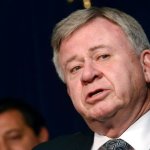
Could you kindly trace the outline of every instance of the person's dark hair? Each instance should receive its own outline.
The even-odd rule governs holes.
[[[46,124],[44,119],[42,115],[30,105],[25,102],[21,99],[7,98],[2,98],[4,99],[0,99],[0,114],[1,114],[8,111],[15,110],[19,112],[20,112],[23,117],[26,124],[34,131],[35,135],[39,135],[42,128],[42,127],[46,127]]]

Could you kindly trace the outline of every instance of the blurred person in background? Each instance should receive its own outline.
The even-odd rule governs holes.
[[[28,104],[22,101],[23,100],[18,100],[11,98],[2,98],[4,99],[0,99],[0,150],[30,150],[35,146],[40,143],[47,141],[49,138],[49,134],[44,119],[39,112],[38,112],[32,107]]]

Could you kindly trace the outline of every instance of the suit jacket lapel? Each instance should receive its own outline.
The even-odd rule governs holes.
[[[91,150],[91,149],[93,142],[94,137],[94,133],[88,131],[87,133],[82,134],[78,140],[78,142],[76,146],[75,150]]]

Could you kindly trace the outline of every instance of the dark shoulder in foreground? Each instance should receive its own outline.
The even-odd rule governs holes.
[[[61,136],[47,142],[41,144],[34,148],[33,150],[90,150],[93,142],[93,138],[94,136],[92,132],[79,132],[71,135]]]

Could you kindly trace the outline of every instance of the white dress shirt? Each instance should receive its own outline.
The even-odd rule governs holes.
[[[119,138],[122,139],[128,143],[136,150],[150,150],[150,111],[149,111],[139,119],[123,133]],[[98,135],[96,132],[94,135],[94,142],[91,150],[98,150],[99,147],[103,145],[103,144],[109,140],[111,139],[107,137],[102,135]]]

